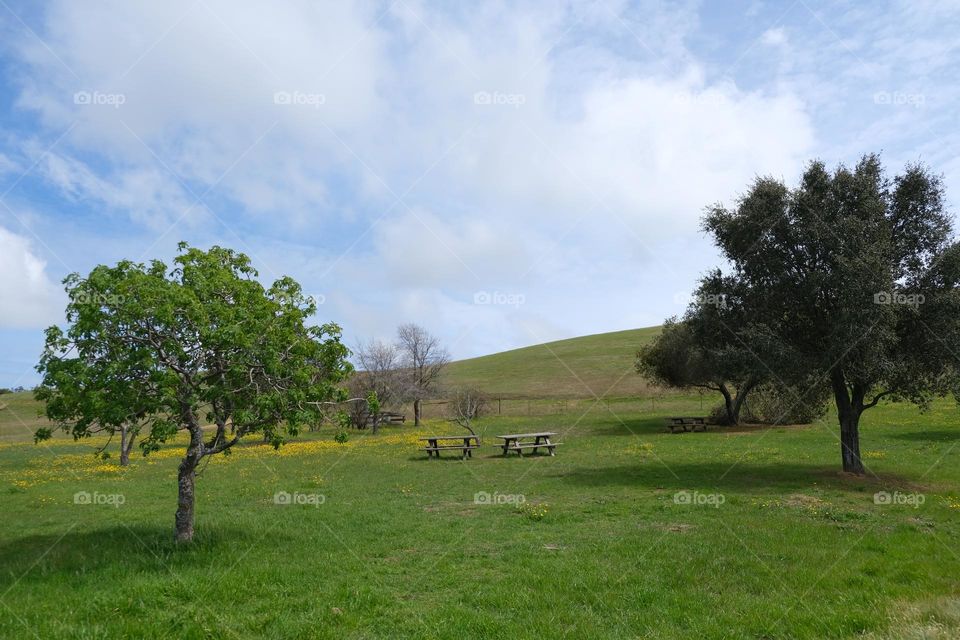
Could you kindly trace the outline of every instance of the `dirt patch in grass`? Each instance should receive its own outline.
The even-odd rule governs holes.
[[[889,491],[914,492],[933,492],[932,485],[919,483],[912,479],[899,474],[882,472],[868,473],[864,475],[858,475],[841,471],[824,469],[814,475],[821,483],[838,488],[849,489],[857,489],[874,491],[884,489]]]

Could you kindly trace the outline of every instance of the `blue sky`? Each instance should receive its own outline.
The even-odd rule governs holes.
[[[249,253],[265,281],[289,273],[321,301],[317,320],[340,322],[350,345],[374,337],[389,338],[398,323],[416,321],[443,337],[455,357],[466,357],[559,338],[655,324],[680,311],[697,277],[718,259],[697,225],[704,205],[734,199],[758,173],[794,180],[810,158],[849,163],[865,152],[881,151],[891,171],[918,159],[945,175],[951,212],[960,196],[960,77],[960,4],[945,2],[617,2],[295,2],[261,3],[195,0],[36,3],[2,0],[0,15],[0,386],[32,385],[44,327],[62,321],[64,298],[59,282],[66,274],[125,259],[170,259],[180,239],[198,246],[224,244]]]

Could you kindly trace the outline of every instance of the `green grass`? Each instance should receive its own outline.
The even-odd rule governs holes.
[[[4,525],[0,533],[0,638],[778,638],[959,638],[960,438],[957,406],[943,401],[924,417],[908,406],[887,405],[868,412],[863,424],[863,448],[872,474],[862,478],[841,475],[833,417],[823,425],[671,435],[663,431],[663,415],[698,411],[697,398],[673,397],[651,409],[648,401],[583,402],[557,415],[488,418],[479,423],[485,447],[475,460],[428,460],[418,451],[413,427],[390,428],[377,437],[355,435],[345,447],[332,442],[329,433],[313,434],[280,453],[253,444],[210,464],[198,482],[197,541],[183,550],[171,544],[178,450],[171,449],[121,472],[90,457],[91,444],[57,439],[47,447],[8,441],[0,445],[0,491]],[[544,428],[564,432],[557,457],[500,458],[492,447],[493,434]],[[876,505],[872,495],[881,490],[924,494],[922,506]],[[320,507],[273,504],[278,490],[325,495]],[[474,494],[523,494],[529,507],[474,504]],[[76,491],[124,495],[122,506],[73,504]],[[724,496],[719,507],[674,503],[678,491]],[[457,429],[435,420],[420,432]]]
[[[489,393],[506,397],[616,397],[635,396],[650,391],[647,382],[635,373],[634,365],[636,350],[660,333],[660,327],[651,327],[581,337],[542,344],[452,363],[447,368],[444,381],[448,384],[477,387]]]
[[[32,392],[20,392],[0,395],[0,442],[11,441],[20,441],[31,438],[38,427],[49,425],[48,421],[40,416],[41,404],[34,400]]]

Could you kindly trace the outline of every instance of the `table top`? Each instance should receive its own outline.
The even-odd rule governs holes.
[[[555,432],[537,432],[535,433],[512,434],[504,435],[498,435],[494,437],[504,439],[516,439],[520,438],[543,437],[559,435]]]
[[[467,435],[454,435],[436,436],[432,436],[420,437],[419,441],[451,440],[478,439],[478,436],[466,434]]]

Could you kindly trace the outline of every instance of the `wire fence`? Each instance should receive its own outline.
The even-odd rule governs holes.
[[[600,398],[589,397],[577,398],[524,397],[508,397],[496,396],[488,397],[482,414],[487,417],[496,416],[535,416],[581,414],[599,405],[606,404],[611,410],[634,414],[638,413],[665,414],[676,412],[688,413],[693,412],[703,415],[711,410],[719,399],[705,394],[675,394],[666,392],[639,396]],[[452,417],[453,411],[450,401],[444,400],[435,400],[422,402],[422,416],[427,419],[448,419]],[[405,407],[401,410],[406,412],[408,419],[413,416],[412,407]]]

